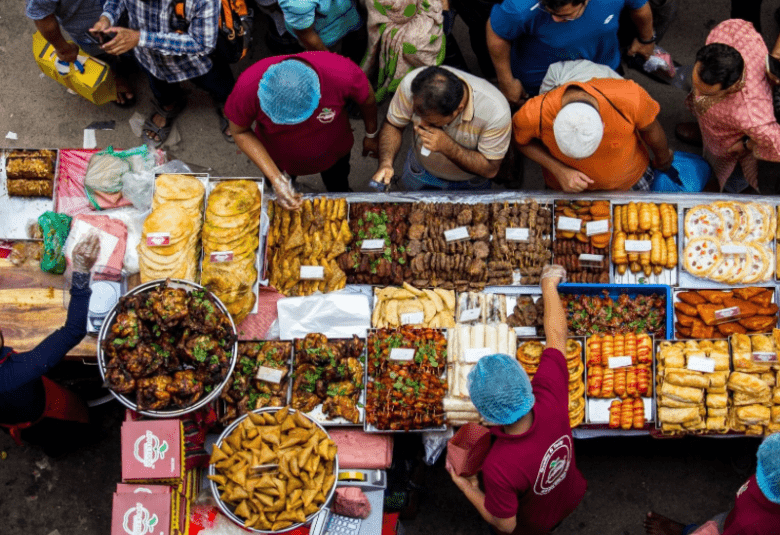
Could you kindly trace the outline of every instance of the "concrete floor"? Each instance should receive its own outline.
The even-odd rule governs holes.
[[[556,530],[560,534],[579,533],[587,535],[632,535],[643,533],[642,517],[650,508],[683,521],[702,521],[731,506],[736,491],[750,473],[758,440],[743,438],[725,440],[692,438],[677,440],[652,440],[648,438],[613,438],[576,441],[577,461],[590,486],[581,506]],[[0,456],[0,533],[4,535],[48,535],[56,529],[61,534],[108,534],[111,517],[111,494],[120,478],[119,427],[123,412],[116,403],[94,408],[92,417],[102,431],[102,439],[96,444],[56,460],[49,460],[37,446],[17,447],[7,435],[0,432],[0,448],[8,457]],[[95,121],[117,120],[115,131],[97,131],[98,146],[132,147],[141,143],[132,133],[128,121],[136,110],[144,116],[151,110],[148,88],[144,79],[138,80],[139,104],[135,110],[121,110],[110,104],[99,108],[69,93],[53,81],[41,76],[31,56],[32,23],[24,17],[24,3],[2,0],[0,14],[0,52],[4,76],[0,77],[0,136],[10,131],[18,133],[18,141],[1,140],[0,147],[82,147],[83,128]],[[183,161],[214,170],[214,174],[238,176],[258,175],[253,164],[219,136],[217,119],[205,94],[192,87],[188,108],[176,123],[184,140],[168,150]],[[425,470],[419,515],[403,524],[409,534],[449,533],[454,535],[488,533],[479,516],[451,482],[440,463]],[[681,64],[690,64],[711,27],[728,16],[728,1],[681,0],[681,10],[662,44]],[[661,104],[660,120],[674,149],[692,150],[671,138],[675,122],[691,118],[683,105],[683,93],[630,72]],[[376,168],[375,160],[361,158],[357,144],[353,153],[352,188],[362,191]],[[261,37],[266,28],[258,17],[254,55],[233,67],[236,73],[267,53]],[[766,40],[772,46],[778,30],[772,16],[775,2],[764,2],[763,20]],[[538,166],[525,162],[524,191],[543,187]],[[762,166],[761,188],[765,193],[777,193],[777,175],[773,166]],[[478,72],[460,21],[454,29],[469,64]],[[307,191],[322,190],[319,176],[299,179]],[[358,139],[362,132],[362,122],[353,122]],[[398,171],[403,161],[396,161]]]

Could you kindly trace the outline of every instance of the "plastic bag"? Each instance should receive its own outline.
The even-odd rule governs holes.
[[[61,274],[65,271],[66,265],[66,261],[64,253],[64,248],[69,232],[72,218],[67,215],[48,211],[39,216],[38,221],[41,227],[43,235],[44,251],[41,260],[41,269],[46,272],[57,274]]]
[[[651,190],[655,192],[701,192],[712,176],[712,169],[706,160],[698,155],[681,151],[675,151],[671,169],[665,172],[654,170],[654,179]]]
[[[449,440],[453,436],[454,431],[451,427],[443,431],[430,431],[424,432],[422,438],[425,450],[424,462],[429,465],[434,465],[445,448]]]
[[[148,212],[151,208],[152,200],[154,189],[154,180],[155,174],[162,173],[190,173],[192,172],[189,166],[180,160],[174,160],[155,167],[150,167],[141,172],[134,172],[126,175],[123,183],[122,192],[123,196],[132,203],[135,207],[143,212]]]
[[[143,226],[143,222],[150,213],[150,210],[142,211],[134,207],[125,207],[116,209],[106,210],[100,213],[123,222],[127,228],[127,244],[136,244],[140,242]],[[124,269],[127,274],[132,274],[140,272],[137,248],[133,245],[129,245],[125,250],[123,265]]]
[[[117,207],[121,204],[125,182],[130,181],[137,175],[142,175],[152,169],[154,165],[154,155],[150,153],[146,144],[129,150],[115,152],[110,146],[104,150],[94,154],[90,159],[84,182],[84,188],[87,197],[95,208],[99,210]],[[132,199],[127,200],[132,203]]]

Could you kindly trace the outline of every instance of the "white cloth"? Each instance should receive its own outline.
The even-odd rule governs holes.
[[[550,65],[540,87],[540,95],[569,82],[586,82],[596,78],[607,78],[622,79],[624,78],[608,66],[597,64],[591,61],[585,59],[571,60],[557,62]]]
[[[589,157],[596,151],[603,137],[604,126],[598,111],[592,106],[583,102],[571,102],[563,107],[557,115],[553,123],[553,131],[557,145],[563,154],[571,158],[582,159]]]

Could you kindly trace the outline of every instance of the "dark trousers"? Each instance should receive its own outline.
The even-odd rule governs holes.
[[[494,5],[499,4],[503,0],[452,0],[450,4],[452,9],[456,11],[468,28],[470,44],[478,62],[483,78],[495,78],[495,70],[486,44],[486,25]],[[455,41],[451,33],[448,37],[448,49],[451,41]]]
[[[210,94],[216,105],[221,106],[225,103],[234,86],[235,82],[229,63],[212,55],[212,68],[205,74],[188,80]],[[173,83],[158,79],[150,72],[142,66],[149,80],[151,90],[159,105],[164,107],[172,105],[182,99],[182,92],[180,83]]]
[[[350,161],[351,152],[347,154],[337,161],[334,165],[320,173],[325,186],[328,192],[346,192],[350,191],[348,178],[351,170]]]

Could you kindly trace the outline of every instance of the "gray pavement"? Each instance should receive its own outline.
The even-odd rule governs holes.
[[[575,441],[577,461],[588,482],[588,492],[578,508],[555,533],[595,535],[633,535],[643,533],[642,516],[651,509],[686,522],[701,522],[730,507],[737,489],[751,472],[758,441],[750,438],[657,440],[646,438],[607,438]],[[38,446],[17,447],[5,433],[0,433],[0,448],[8,457],[0,460],[0,532],[4,535],[48,535],[56,529],[61,534],[108,534],[111,517],[111,495],[120,479],[119,426],[123,415],[117,403],[94,408],[93,417],[102,433],[99,442],[56,460],[47,458]],[[148,86],[143,78],[138,78],[139,103],[135,110],[122,110],[110,104],[99,107],[71,94],[52,80],[41,76],[31,55],[32,23],[24,17],[24,2],[2,1],[0,13],[0,138],[10,131],[18,133],[18,141],[0,140],[2,147],[82,147],[83,128],[95,121],[117,120],[115,131],[97,131],[98,146],[130,147],[140,144],[127,122],[136,110],[144,116],[151,111]],[[192,87],[187,109],[176,123],[183,141],[169,150],[174,156],[222,175],[253,176],[259,172],[234,146],[224,141],[218,131],[218,121],[206,94]],[[404,522],[407,534],[487,534],[486,525],[450,480],[440,463],[424,470],[418,515]],[[682,64],[690,64],[711,27],[728,16],[728,1],[681,0],[680,14],[661,44]],[[655,83],[633,72],[628,75],[640,82],[661,104],[660,119],[675,149],[694,151],[672,139],[674,123],[691,118],[683,105],[684,94],[673,88]],[[353,150],[351,182],[354,189],[362,191],[376,168],[375,160],[361,158],[358,144]],[[766,41],[771,45],[779,31],[772,17],[776,2],[764,2],[763,22]],[[235,73],[267,54],[262,38],[266,25],[257,23],[254,56],[234,66]],[[765,193],[776,193],[777,174],[773,165],[762,166],[761,187]],[[540,189],[543,185],[538,167],[527,162],[523,190]],[[477,72],[462,22],[457,22],[455,32],[470,66]],[[309,192],[323,190],[319,177],[305,177],[299,180]],[[358,140],[363,131],[361,122],[353,122]],[[68,376],[71,368],[59,372]],[[400,172],[400,156],[395,165]]]

